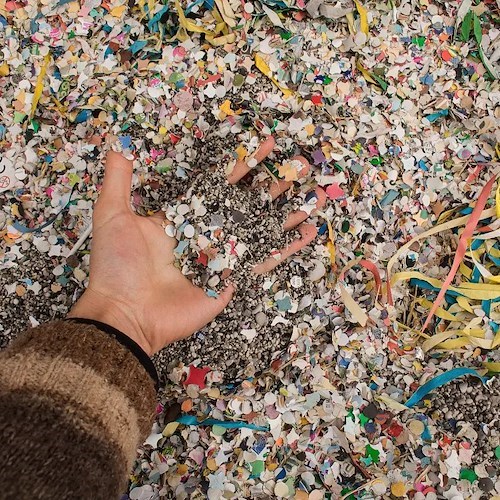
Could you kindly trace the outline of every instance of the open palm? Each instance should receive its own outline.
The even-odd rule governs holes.
[[[93,236],[90,265],[90,278],[88,287],[68,316],[93,319],[113,326],[133,339],[150,355],[158,351],[167,344],[190,335],[207,324],[224,309],[231,299],[234,289],[230,284],[215,298],[208,297],[203,290],[192,284],[174,264],[173,250],[177,244],[176,240],[167,236],[163,226],[165,218],[162,212],[150,217],[136,215],[130,205],[130,196],[133,168],[133,162],[118,153],[112,151],[107,154],[104,183],[93,216]],[[303,224],[299,228],[302,238],[294,242],[282,252],[284,259],[312,241],[316,235],[316,227]],[[249,168],[244,162],[239,162],[228,178],[228,182],[235,183],[248,172]],[[285,225],[286,230],[296,226],[308,217],[303,211],[291,214]],[[274,140],[267,139],[254,157],[259,161],[266,157],[274,147]],[[290,187],[290,182],[281,181],[271,186],[271,193],[274,198]],[[275,260],[269,259],[255,268],[258,273],[266,272],[278,264]],[[318,190],[318,206],[324,204],[324,193]],[[306,174],[309,167],[305,159],[300,159],[305,163],[302,175]]]

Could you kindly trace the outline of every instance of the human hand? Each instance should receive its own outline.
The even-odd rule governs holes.
[[[230,284],[215,298],[208,297],[203,290],[192,284],[174,264],[174,249],[177,244],[176,240],[167,236],[163,226],[165,219],[163,211],[148,217],[135,215],[130,203],[133,162],[118,153],[110,151],[106,158],[104,183],[93,213],[93,237],[91,253],[89,286],[67,316],[98,320],[112,326],[132,338],[148,355],[152,355],[171,342],[187,337],[203,327],[225,309],[235,290]],[[298,226],[301,237],[282,250],[282,261],[306,246],[316,237],[316,226],[301,224],[308,216],[305,212],[293,212],[285,223],[285,230]],[[250,171],[246,162],[238,161],[228,178],[229,183],[236,183]],[[274,146],[274,139],[270,138],[263,142],[254,157],[259,162],[269,155]],[[275,198],[290,188],[292,182],[279,181],[271,186],[270,193]],[[258,274],[267,272],[280,263],[271,257],[253,269]],[[323,190],[317,189],[317,209],[324,204],[326,197]],[[304,176],[310,168],[304,157],[297,157],[305,164],[299,175]]]

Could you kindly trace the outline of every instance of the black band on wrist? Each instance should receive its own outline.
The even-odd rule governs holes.
[[[132,353],[150,376],[154,382],[157,391],[159,388],[159,378],[155,367],[151,359],[145,351],[132,339],[117,329],[109,325],[96,320],[84,318],[75,318],[65,318],[65,321],[73,321],[77,323],[90,324],[94,326],[101,331],[111,336]]]

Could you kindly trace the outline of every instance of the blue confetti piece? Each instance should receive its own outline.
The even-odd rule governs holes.
[[[131,136],[119,136],[119,139],[120,143],[124,149],[130,149],[132,144],[132,141]]]
[[[219,295],[214,291],[209,289],[206,292],[206,294],[208,297],[215,298],[217,299]]]
[[[388,192],[382,199],[380,202],[380,206],[383,207],[392,204],[392,202],[396,200],[396,199],[399,195],[399,192],[391,189]]]
[[[497,258],[490,255],[488,255],[488,256],[493,263],[497,266],[500,267],[500,258]]]
[[[86,122],[92,115],[92,112],[86,108],[78,113],[75,119],[75,123],[79,124],[82,123]]]
[[[129,48],[133,55],[134,54],[141,50],[147,45],[147,41],[143,40],[137,40],[139,41],[135,41]]]
[[[465,375],[471,375],[477,377],[484,383],[489,379],[481,376],[476,370],[469,368],[462,367],[460,368],[456,368],[448,371],[435,377],[417,389],[405,404],[409,408],[414,406],[435,389],[449,383],[449,382]]]
[[[432,436],[427,425],[424,424],[424,430],[421,435],[421,437],[423,440],[430,441],[432,440]]]
[[[159,12],[158,12],[152,17],[148,23],[148,27],[150,31],[158,32],[159,30],[159,22],[162,16],[167,13],[169,9],[168,6],[165,6],[161,8]]]
[[[475,265],[471,276],[471,282],[474,283],[479,283],[481,278],[481,275],[479,270]]]
[[[325,234],[328,229],[327,223],[323,223],[320,227],[318,231],[318,234],[321,235]]]
[[[434,81],[433,77],[429,73],[422,77],[421,76],[421,80],[422,84],[426,85],[431,86],[433,85]]]
[[[448,108],[443,110],[441,110],[435,113],[430,114],[425,117],[430,123],[433,123],[439,119],[439,118],[448,116],[449,112]]]
[[[285,469],[281,467],[276,473],[275,471],[275,478],[276,480],[280,480],[286,477],[286,471]]]
[[[424,160],[420,160],[418,163],[418,167],[423,170],[426,171],[430,170],[429,169],[426,164]]]
[[[471,250],[475,251],[476,250],[480,248],[483,245],[484,241],[485,240],[481,240],[477,239],[475,240],[473,240],[470,246]]]
[[[489,322],[490,327],[491,325],[492,331],[496,334],[498,332],[500,325],[497,323],[491,320]]]
[[[1,140],[5,139],[6,135],[6,128],[2,125],[0,125],[0,138]]]
[[[0,24],[4,27],[8,26],[6,25],[8,24],[6,19],[2,16],[0,16]]]
[[[179,241],[177,246],[174,250],[174,253],[178,255],[178,256],[182,255],[182,254],[188,245],[189,244],[188,241],[184,240],[180,240],[182,241]]]
[[[261,431],[269,431],[268,427],[259,426],[245,422],[225,421],[210,418],[199,422],[195,416],[191,415],[181,415],[176,421],[180,423],[185,425],[196,426],[212,426],[217,425],[226,428],[232,429],[243,428],[247,428],[252,430]]]

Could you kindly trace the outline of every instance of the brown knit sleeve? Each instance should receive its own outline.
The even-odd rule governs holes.
[[[99,499],[112,500],[125,491],[127,479],[138,445],[149,434],[154,416],[156,394],[153,380],[134,354],[119,342],[93,325],[76,323],[72,321],[59,321],[46,324],[26,332],[0,355],[0,495],[2,499]]]

